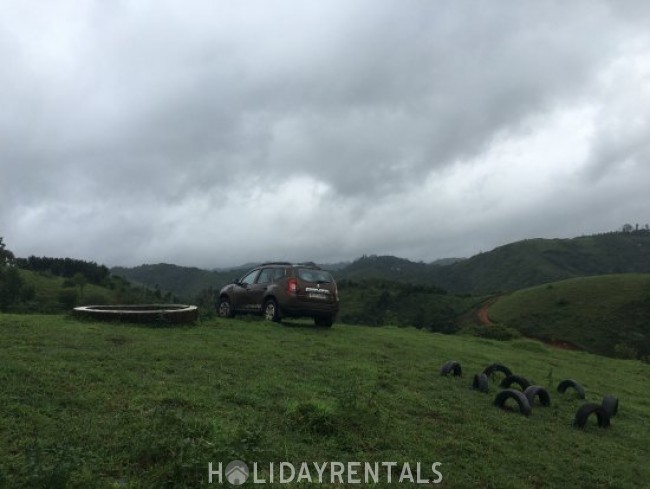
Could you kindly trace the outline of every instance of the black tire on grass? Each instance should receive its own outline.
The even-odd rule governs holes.
[[[575,389],[577,397],[580,399],[585,399],[585,393],[584,389],[582,385],[576,381],[572,379],[567,379],[562,381],[558,384],[557,391],[563,394],[567,388],[571,387]]]
[[[551,404],[550,396],[548,392],[544,387],[536,385],[531,385],[525,389],[524,394],[532,407],[534,404],[535,397],[537,397],[541,405],[547,407]]]
[[[531,382],[525,378],[521,376],[515,374],[506,376],[500,384],[500,387],[505,388],[509,388],[512,384],[516,384],[520,386],[522,391],[523,391],[531,385]]]
[[[483,393],[487,393],[489,389],[489,383],[487,375],[483,373],[475,374],[473,378],[472,388],[478,390]]]
[[[507,376],[512,375],[512,371],[509,368],[502,364],[498,363],[493,363],[484,369],[483,373],[488,377],[491,377],[493,373],[498,371],[503,373]]]
[[[527,416],[531,414],[532,410],[529,402],[525,395],[521,391],[514,389],[504,389],[498,393],[494,400],[494,405],[502,409],[506,408],[505,407],[505,402],[509,399],[513,399],[518,403],[519,409],[522,414]]]
[[[606,395],[603,399],[601,405],[610,418],[615,416],[618,411],[618,398],[612,395]]]
[[[443,376],[449,375],[451,373],[455,376],[462,376],[462,369],[460,363],[454,360],[450,360],[444,364],[441,368],[440,373]]]
[[[573,423],[575,427],[584,428],[590,415],[595,414],[597,418],[598,427],[605,428],[610,427],[610,417],[606,411],[601,405],[593,403],[586,403],[580,407],[576,413]]]

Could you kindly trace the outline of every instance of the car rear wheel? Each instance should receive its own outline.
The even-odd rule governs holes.
[[[217,312],[220,317],[226,318],[230,318],[234,317],[234,311],[228,298],[224,297],[220,299],[217,309]]]
[[[271,321],[275,322],[279,322],[281,318],[280,317],[279,307],[278,307],[277,303],[274,299],[270,299],[265,302],[263,310],[265,319]]]

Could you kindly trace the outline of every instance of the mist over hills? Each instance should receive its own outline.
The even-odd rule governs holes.
[[[509,291],[574,277],[621,273],[650,273],[650,231],[644,230],[584,236],[568,239],[529,239],[500,246],[493,250],[475,255],[467,259],[451,258],[430,263],[418,262],[392,256],[363,256],[350,263],[340,263],[323,267],[332,270],[337,280],[382,279],[441,287],[453,293],[465,293],[480,294]],[[227,270],[205,270],[168,264],[148,264],[132,268],[114,267],[110,272],[132,281],[171,292],[181,297],[191,297],[208,288],[217,289],[240,276],[249,266],[240,266]]]

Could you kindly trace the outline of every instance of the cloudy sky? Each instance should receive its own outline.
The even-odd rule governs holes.
[[[317,0],[50,1],[0,0],[0,235],[16,255],[68,256],[113,265],[167,262],[208,268],[269,259],[331,261],[353,259],[363,254],[390,254],[423,261],[471,255],[518,239],[568,237],[618,229],[625,223],[650,222],[650,5],[648,1]]]

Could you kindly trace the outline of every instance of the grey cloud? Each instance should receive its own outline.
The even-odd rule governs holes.
[[[599,77],[642,32],[649,13],[644,3],[584,2],[508,2],[486,6],[485,2],[371,2],[194,2],[179,5],[172,2],[91,2],[81,9],[61,2],[13,4],[0,24],[0,54],[7,69],[0,73],[0,130],[6,140],[0,152],[1,227],[13,230],[25,244],[29,233],[16,210],[90,205],[107,226],[95,228],[86,249],[112,249],[104,255],[117,261],[121,240],[111,241],[111,228],[130,238],[122,246],[165,257],[183,238],[161,237],[163,223],[184,221],[180,213],[205,213],[203,221],[214,227],[213,217],[226,209],[237,214],[238,199],[275,188],[281,194],[288,180],[299,178],[325,185],[328,191],[319,198],[323,207],[336,200],[328,236],[351,253],[366,251],[348,229],[372,218],[375,203],[398,207],[432,175],[444,181],[446,172],[458,165],[477,165],[498,138],[519,138],[531,119],[565,108],[600,104]],[[627,127],[613,134],[602,123],[585,165],[585,179],[629,160],[640,166],[648,158],[647,124],[637,131]],[[402,232],[392,223],[372,238],[379,249],[424,253],[431,238],[421,234],[407,243],[388,234]],[[430,209],[413,204],[413,226],[427,222]],[[90,216],[77,216],[69,222],[74,231],[95,222]],[[249,223],[234,224],[230,232],[239,237],[252,233]],[[629,108],[602,105],[606,114],[626,114]],[[232,245],[230,239],[207,233],[205,239]],[[209,262],[208,252],[196,249],[197,260]],[[440,241],[457,242],[447,230]],[[257,223],[254,212],[244,217]],[[137,221],[147,222],[135,232]]]
[[[503,18],[472,4],[456,11],[448,7],[441,12],[421,2],[411,13],[396,13],[391,5],[363,4],[365,8],[354,9],[358,17],[334,27],[332,38],[296,39],[284,32],[291,41],[307,45],[296,53],[285,42],[262,38],[267,34],[282,34],[273,30],[257,39],[246,39],[246,24],[239,47],[230,53],[224,48],[210,55],[194,53],[195,46],[173,30],[175,23],[167,18],[159,19],[149,37],[143,41],[138,36],[140,25],[135,25],[114,45],[101,38],[83,61],[92,61],[90,57],[106,58],[110,64],[85,82],[99,91],[86,90],[87,99],[75,101],[86,118],[72,123],[77,131],[81,123],[114,140],[115,147],[161,153],[172,162],[184,159],[191,163],[197,152],[241,153],[236,141],[245,134],[244,122],[248,115],[263,112],[268,126],[258,129],[272,133],[272,123],[288,118],[303,125],[303,131],[314,131],[312,114],[316,113],[323,131],[335,132],[339,127],[344,134],[327,142],[344,166],[369,167],[392,178],[391,167],[397,164],[412,167],[415,178],[435,164],[444,164],[460,152],[475,153],[497,129],[517,124],[520,118],[567,90],[566,83],[579,84],[601,50],[595,36],[571,49],[565,34],[552,27],[532,33],[527,11],[521,8]],[[427,152],[409,162],[398,154],[385,153],[385,146],[391,142],[398,148],[405,132],[412,133],[412,146],[426,147]],[[322,148],[316,146],[310,158],[288,163],[317,171],[328,162],[319,160]],[[261,57],[269,53],[279,59],[275,70],[261,71],[274,63]],[[567,12],[549,9],[546,22]],[[111,115],[109,106],[103,112],[101,103],[122,109]],[[373,151],[384,154],[385,163],[372,158]],[[214,39],[204,32],[203,41],[210,46]],[[337,187],[335,171],[327,179]],[[376,135],[384,140],[375,151]],[[252,142],[264,145],[268,140],[263,138]],[[505,29],[507,21],[516,28]]]

